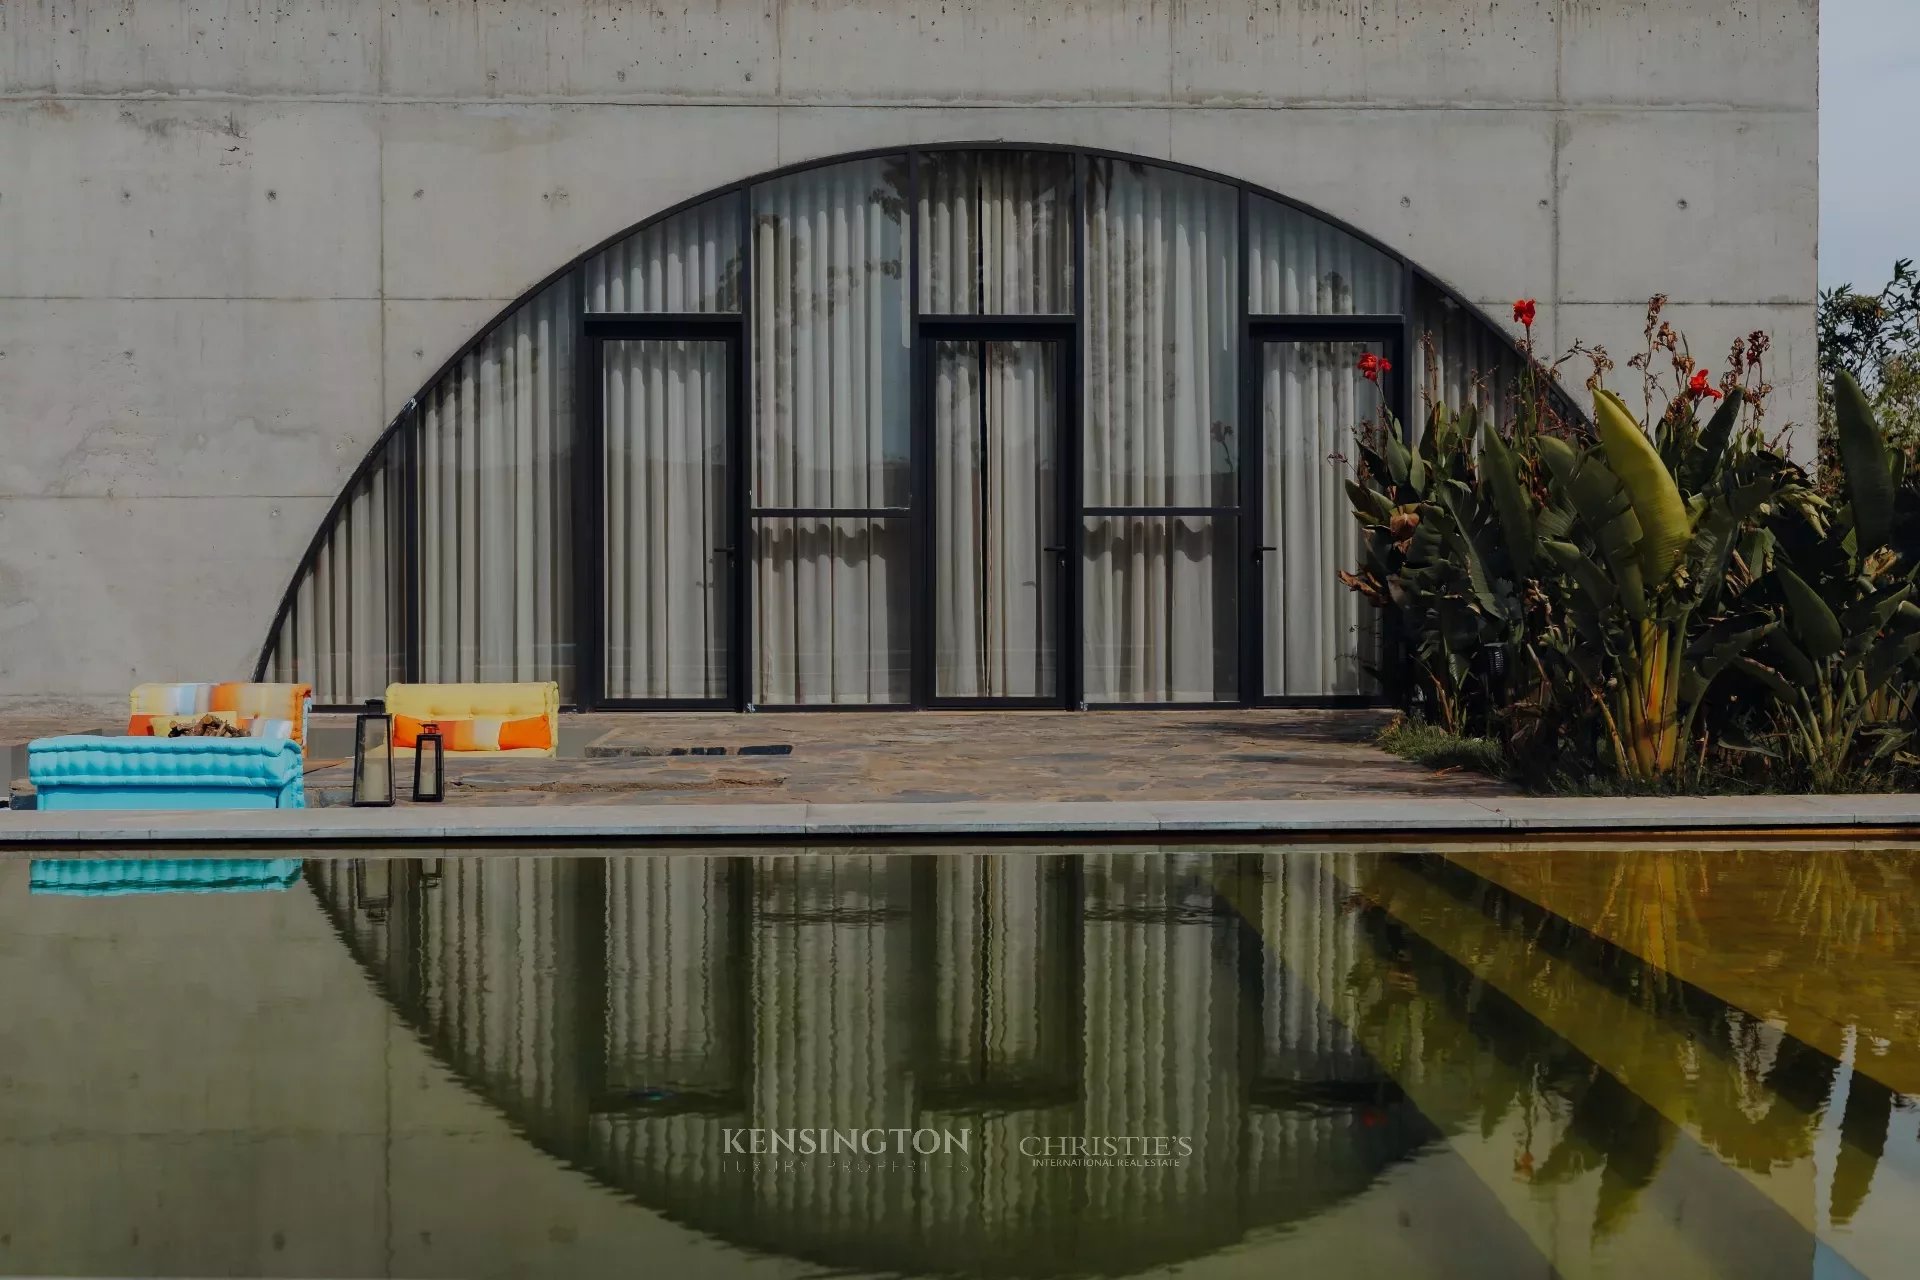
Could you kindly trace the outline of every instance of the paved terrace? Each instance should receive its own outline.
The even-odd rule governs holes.
[[[686,714],[564,716],[560,760],[448,758],[448,803],[465,806],[897,802],[926,803],[1095,802],[1141,799],[1194,801],[1498,795],[1506,789],[1485,778],[1429,771],[1389,756],[1371,744],[1387,718],[1379,712],[1231,711],[1210,712],[1013,713],[989,712]],[[316,730],[308,804],[345,803],[350,781],[350,721],[343,719]]]
[[[1390,757],[1370,744],[1385,718],[1374,712],[1236,711],[1213,712],[614,715],[564,717],[561,759],[450,762],[447,804],[225,813],[0,813],[0,849],[130,845],[351,843],[417,853],[421,844],[456,847],[505,842],[523,848],[612,841],[657,847],[905,841],[1143,840],[1176,843],[1217,840],[1378,841],[1401,847],[1416,839],[1601,839],[1627,832],[1693,842],[1781,835],[1848,841],[1920,836],[1920,796],[1756,797],[1645,800],[1529,798],[1476,775],[1425,770]],[[315,724],[308,797],[318,807],[345,804],[351,719],[331,716]],[[740,754],[754,747],[790,747],[786,755]],[[71,731],[88,725],[35,724],[35,732]],[[0,723],[0,742],[12,741],[15,725]]]

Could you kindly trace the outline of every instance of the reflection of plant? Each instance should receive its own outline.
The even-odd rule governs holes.
[[[1787,1008],[1819,1003],[1858,1025],[1857,1038],[1912,1042],[1914,1015],[1873,986],[1865,959],[1911,948],[1916,908],[1907,855],[1868,850],[1823,855],[1645,851],[1618,858],[1603,876],[1557,883],[1552,862],[1503,860],[1509,874],[1527,876],[1525,898],[1439,859],[1381,859],[1354,894],[1373,945],[1353,966],[1345,986],[1357,1019],[1395,1077],[1469,1085],[1483,1135],[1511,1125],[1523,1136],[1515,1173],[1540,1186],[1597,1175],[1596,1237],[1615,1231],[1630,1215],[1636,1193],[1652,1181],[1681,1124],[1729,1163],[1758,1172],[1805,1165],[1842,1070],[1834,1055],[1761,1019],[1778,1010],[1741,1011],[1669,975],[1680,966],[1678,942],[1704,956],[1752,947],[1754,937],[1805,939],[1777,976]],[[1831,1176],[1835,1221],[1857,1212],[1885,1144],[1892,1099],[1885,1087],[1855,1071],[1842,1124],[1843,1150]],[[1579,927],[1538,904],[1586,901]],[[1844,988],[1858,1006],[1836,1007],[1835,972],[1858,976]],[[1604,1063],[1591,1060],[1563,1039],[1603,1048]],[[1525,993],[1527,1013],[1504,993]],[[1595,983],[1618,998],[1596,1000]]]

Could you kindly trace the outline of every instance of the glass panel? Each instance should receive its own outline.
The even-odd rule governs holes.
[[[910,525],[906,519],[771,517],[754,521],[756,644],[755,702],[767,705],[904,703],[910,699]]]
[[[586,310],[590,313],[613,312],[728,313],[740,309],[741,236],[739,195],[730,195],[700,204],[637,232],[590,259],[586,265]]]
[[[1085,502],[1090,506],[1152,505],[1235,506],[1239,289],[1236,190],[1222,184],[1123,161],[1097,159],[1089,163],[1086,259],[1085,387],[1086,403]]]
[[[564,700],[572,697],[574,660],[571,518],[575,333],[578,302],[569,276],[531,300],[498,326],[421,398],[419,491],[422,679],[431,682],[502,682],[556,680]]]
[[[606,695],[611,698],[717,699],[727,697],[729,525],[726,461],[729,379],[726,344],[712,341],[608,341],[603,344]]]
[[[753,496],[761,507],[904,507],[909,495],[910,351],[911,323],[904,229],[906,170],[903,156],[811,170],[754,188]]]
[[[382,447],[379,457],[351,487],[295,586],[293,603],[273,639],[266,679],[281,683],[310,683],[319,704],[346,704],[381,696],[389,682],[404,679],[403,465],[412,438],[404,425]]]
[[[1398,261],[1332,225],[1292,207],[1263,197],[1251,197],[1249,239],[1249,311],[1256,314],[1398,314],[1401,310],[1402,267]]]
[[[1046,342],[938,342],[934,346],[933,403],[935,465],[936,695],[944,697],[1043,698],[1056,696],[1056,646],[1059,629],[1058,478],[1056,456],[1058,347]]]
[[[1024,152],[936,152],[923,155],[920,168],[921,311],[928,314],[1068,314],[1074,310],[1071,224],[1072,156],[1058,153]]]
[[[1356,568],[1361,537],[1343,486],[1351,471],[1356,431],[1385,418],[1384,390],[1364,378],[1356,367],[1363,354],[1385,355],[1377,342],[1266,343],[1261,354],[1265,465],[1262,506],[1262,576],[1264,619],[1263,691],[1269,696],[1371,693],[1377,686],[1370,666],[1377,654],[1376,611],[1338,580],[1338,572]]]
[[[1470,404],[1504,428],[1513,424],[1514,398],[1525,372],[1524,361],[1505,336],[1486,320],[1423,279],[1416,286],[1415,327],[1420,339],[1415,356],[1415,388],[1421,399],[1420,422],[1424,423],[1427,409],[1438,403],[1457,413]]]
[[[1234,701],[1238,698],[1237,642],[1236,519],[1232,515],[1184,516],[1095,516],[1085,518],[1085,697],[1091,703]]]

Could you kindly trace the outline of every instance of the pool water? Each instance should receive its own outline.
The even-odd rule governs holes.
[[[1501,848],[1405,852],[1202,850],[817,851],[804,856],[526,856],[306,861],[297,875],[156,874],[150,887],[69,867],[0,862],[0,1274],[82,1275],[527,1276],[1903,1276],[1920,1269],[1920,854],[1901,848]]]

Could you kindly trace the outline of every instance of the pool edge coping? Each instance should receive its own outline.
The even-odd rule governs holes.
[[[0,852],[73,845],[121,846],[223,843],[296,844],[696,843],[755,840],[789,844],[902,837],[1015,839],[1121,837],[1338,838],[1547,834],[1579,836],[1605,832],[1854,833],[1862,829],[1906,831],[1920,837],[1920,795],[1652,798],[1524,797],[1228,801],[763,803],[441,808],[408,805],[391,808],[218,811],[0,811]]]

